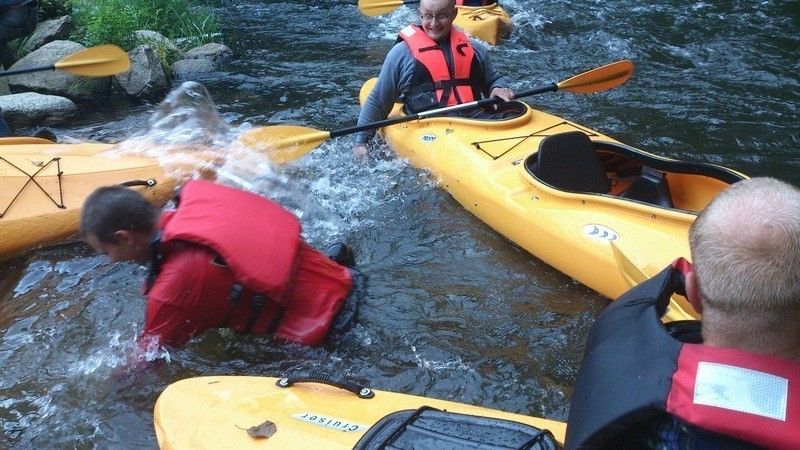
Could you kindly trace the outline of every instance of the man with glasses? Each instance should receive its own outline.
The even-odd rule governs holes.
[[[514,95],[506,80],[498,74],[491,63],[485,47],[472,40],[462,31],[452,25],[457,13],[454,0],[421,0],[419,9],[420,25],[412,24],[401,30],[398,41],[388,54],[384,62],[377,82],[362,108],[359,116],[358,125],[382,120],[386,118],[398,98],[403,101],[405,111],[410,114],[432,109],[470,102],[485,97],[498,97],[506,101],[512,100]],[[489,112],[477,108],[456,113],[462,117],[496,119],[505,117],[505,113]],[[374,129],[358,134],[353,151],[356,156],[365,156],[367,152],[366,144],[374,134]]]

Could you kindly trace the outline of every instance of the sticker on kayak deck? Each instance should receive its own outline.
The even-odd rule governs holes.
[[[430,143],[436,141],[437,137],[435,134],[430,133],[423,135],[421,138],[421,142],[426,143]]]
[[[617,233],[613,230],[605,226],[597,224],[588,224],[583,227],[584,234],[592,238],[600,241],[607,242],[614,241],[618,239]]]
[[[320,426],[334,429],[345,432],[358,432],[365,431],[368,427],[342,419],[315,413],[305,412],[291,415],[291,417],[309,423]]]

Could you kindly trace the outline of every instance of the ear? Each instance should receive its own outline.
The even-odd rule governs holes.
[[[117,242],[123,244],[129,244],[133,242],[134,236],[132,232],[127,230],[117,230],[113,234]]]
[[[689,301],[697,312],[702,314],[702,306],[700,290],[698,285],[697,280],[693,266],[690,266],[690,269],[684,273],[685,281],[685,287],[688,301]]]

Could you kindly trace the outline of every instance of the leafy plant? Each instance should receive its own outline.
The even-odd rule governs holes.
[[[79,27],[78,38],[86,45],[95,45],[105,43],[113,43],[129,50],[136,44],[133,31],[143,29],[157,31],[169,38],[175,39],[179,46],[193,46],[212,41],[219,33],[219,24],[217,18],[210,10],[195,5],[193,0],[67,0],[73,3],[73,16]]]
[[[72,9],[71,0],[39,0],[39,20],[46,20],[70,14]]]

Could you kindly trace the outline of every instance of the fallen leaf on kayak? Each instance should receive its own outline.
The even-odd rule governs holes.
[[[268,438],[274,435],[277,429],[276,425],[272,421],[267,420],[259,425],[253,426],[247,429],[248,435],[253,438]]]

